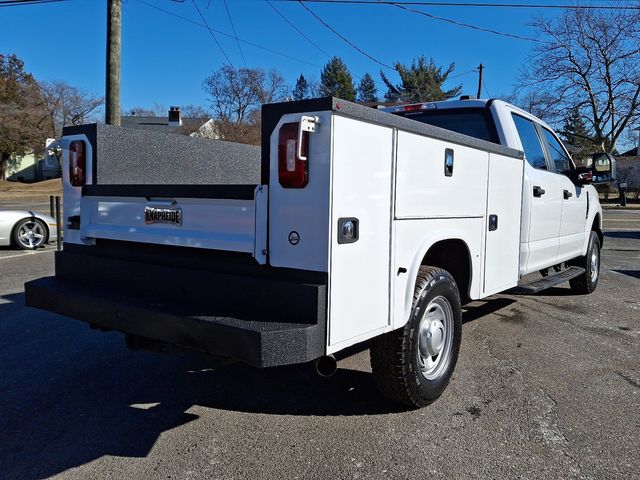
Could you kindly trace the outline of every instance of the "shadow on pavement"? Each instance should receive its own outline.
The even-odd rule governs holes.
[[[502,309],[516,302],[517,301],[509,298],[498,297],[500,298],[492,298],[489,300],[482,300],[473,302],[467,305],[463,306],[463,316],[462,320],[463,324],[471,322],[490,314],[496,314]]]
[[[629,270],[617,269],[612,271],[629,276],[638,279],[640,279],[640,270]]]
[[[186,353],[165,355],[127,351],[121,334],[92,331],[84,323],[24,307],[24,293],[0,297],[0,363],[3,367],[0,383],[0,429],[3,447],[0,451],[0,471],[5,478],[33,479],[47,477],[106,455],[144,457],[149,453],[161,433],[200,419],[201,408],[280,415],[373,415],[403,411],[400,407],[384,400],[376,390],[370,373],[341,368],[332,378],[319,378],[307,365],[260,370],[242,364]]]
[[[604,236],[612,238],[631,239],[640,239],[640,231],[607,231],[609,232],[604,232]]]

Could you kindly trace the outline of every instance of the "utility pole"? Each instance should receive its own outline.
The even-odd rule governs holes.
[[[477,99],[481,98],[482,88],[483,73],[484,67],[482,63],[482,61],[478,67],[479,76],[478,83]]]
[[[120,68],[121,46],[121,30],[122,0],[107,0],[107,24],[106,79],[106,96],[105,123],[120,126]]]

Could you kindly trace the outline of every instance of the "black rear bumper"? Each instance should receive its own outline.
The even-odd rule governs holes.
[[[315,277],[306,281],[263,268],[239,275],[213,269],[188,268],[112,258],[108,251],[93,247],[66,247],[66,251],[56,253],[56,276],[39,279],[25,284],[27,306],[39,308],[83,321],[100,328],[117,331],[208,353],[232,357],[255,366],[264,367],[308,362],[325,354],[326,332],[326,284]],[[105,255],[85,254],[89,251]]]

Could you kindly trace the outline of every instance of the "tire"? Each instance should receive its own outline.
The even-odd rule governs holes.
[[[585,257],[579,257],[568,263],[573,266],[578,266],[585,269],[585,272],[576,278],[570,280],[570,286],[572,291],[577,294],[588,294],[593,292],[596,288],[599,280],[600,264],[600,242],[597,233],[591,230],[587,251]]]
[[[34,250],[45,244],[48,238],[48,228],[41,220],[34,218],[25,218],[16,223],[13,230],[12,239],[14,245],[23,250]]]
[[[389,399],[414,408],[426,406],[433,402],[442,394],[449,382],[456,364],[460,346],[462,327],[462,318],[460,294],[453,278],[447,271],[439,268],[423,266],[419,270],[415,289],[412,309],[409,320],[404,327],[380,336],[373,341],[370,350],[371,363],[374,380],[379,390]]]

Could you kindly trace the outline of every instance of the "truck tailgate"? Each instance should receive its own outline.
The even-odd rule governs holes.
[[[190,194],[188,189],[182,188],[180,194],[194,195],[198,193],[221,197],[230,197],[230,191],[235,191],[238,198],[195,198],[172,196],[172,187],[157,188],[157,193],[145,186],[133,186],[129,188],[106,186],[86,186],[83,191],[81,203],[81,219],[80,233],[83,240],[99,239],[122,240],[149,243],[252,253],[261,264],[265,258],[262,250],[266,249],[266,187],[238,186],[234,189],[226,188],[222,195],[219,189],[193,189]]]

